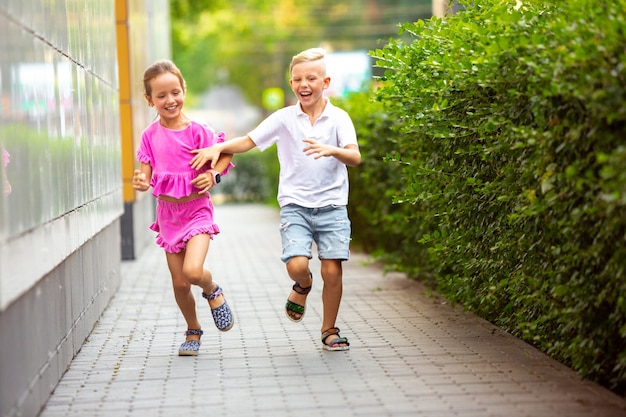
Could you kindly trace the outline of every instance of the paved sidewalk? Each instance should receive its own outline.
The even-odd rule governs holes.
[[[352,260],[344,264],[344,296],[338,325],[351,344],[350,352],[323,352],[320,340],[322,280],[319,275],[319,261],[313,262],[314,288],[308,299],[306,318],[299,324],[286,319],[283,307],[291,285],[281,260],[277,210],[258,205],[220,205],[215,209],[222,232],[211,244],[207,264],[223,289],[236,317],[235,327],[225,334],[215,330],[208,306],[196,291],[198,305],[205,331],[199,357],[177,357],[177,349],[184,339],[185,324],[176,306],[163,253],[155,244],[139,260],[122,263],[122,286],[48,402],[40,417],[80,416],[95,417],[151,416],[303,417],[324,415],[381,417],[385,416],[548,417],[626,416],[626,401],[597,385],[580,379],[575,373],[481,319],[452,308],[429,294],[421,284],[404,279],[400,274],[386,274],[363,255],[353,254]]]

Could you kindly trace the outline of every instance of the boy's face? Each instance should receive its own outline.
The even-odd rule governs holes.
[[[329,86],[330,78],[326,76],[325,63],[321,60],[300,63],[293,66],[291,72],[290,86],[295,95],[303,107],[308,107],[318,102],[323,96],[323,91]]]

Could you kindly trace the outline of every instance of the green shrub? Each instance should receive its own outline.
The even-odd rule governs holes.
[[[275,145],[269,149],[263,152],[255,150],[246,153],[234,155],[232,161],[235,166],[224,178],[224,182],[219,186],[219,192],[223,194],[228,201],[241,202],[261,202],[271,204],[276,204],[279,170]]]
[[[626,125],[626,1],[576,0],[551,4],[538,1],[510,2],[484,0],[448,18],[404,24],[402,30],[413,35],[413,43],[391,40],[383,49],[373,52],[379,66],[386,68],[383,84],[376,94],[387,124],[398,126],[393,137],[369,136],[367,145],[375,147],[379,156],[386,145],[389,164],[400,169],[403,184],[389,183],[405,217],[394,221],[402,243],[418,238],[422,245],[414,245],[415,259],[422,263],[425,244],[440,293],[533,344],[574,369],[624,395],[626,391],[626,148],[623,141]],[[405,254],[407,270],[417,268]],[[365,171],[363,177],[376,176],[376,172]]]
[[[415,246],[425,246],[418,243],[413,235],[402,233],[402,229],[418,227],[407,220],[406,206],[392,204],[393,197],[402,191],[403,183],[400,166],[386,163],[384,159],[395,147],[395,136],[392,131],[397,123],[388,117],[381,103],[373,101],[369,92],[353,93],[345,100],[334,100],[334,104],[346,110],[350,115],[355,126],[363,161],[358,167],[349,168],[350,186],[350,198],[348,209],[352,225],[352,236],[356,247],[376,256],[385,263],[389,269],[408,268],[404,257],[415,257]],[[424,255],[419,262],[414,263],[415,267],[423,269],[428,259]]]

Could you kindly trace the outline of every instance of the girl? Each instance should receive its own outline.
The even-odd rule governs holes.
[[[224,132],[215,133],[209,128],[189,119],[183,111],[186,84],[179,70],[171,61],[163,60],[155,63],[145,70],[143,81],[148,106],[156,108],[159,117],[143,131],[137,157],[140,163],[140,169],[134,171],[133,188],[140,191],[146,191],[152,186],[152,193],[158,198],[156,221],[149,227],[157,233],[156,241],[165,251],[169,270],[171,274],[175,299],[187,324],[186,341],[179,347],[179,356],[194,356],[198,354],[203,331],[197,317],[195,299],[191,291],[192,284],[203,288],[202,296],[207,299],[217,328],[222,331],[228,331],[233,327],[234,318],[221,289],[212,279],[212,273],[203,267],[211,239],[220,232],[213,220],[214,208],[208,191],[220,181],[220,175],[225,174],[232,165],[232,155],[224,154],[217,162],[213,170],[209,163],[197,169],[190,167],[191,150],[202,148],[224,141]]]

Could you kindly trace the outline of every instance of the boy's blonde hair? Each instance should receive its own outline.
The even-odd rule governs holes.
[[[291,63],[289,69],[290,74],[295,65],[305,62],[310,62],[320,60],[324,63],[324,74],[326,70],[324,59],[326,53],[324,49],[320,48],[311,48],[303,51],[292,57]]]

